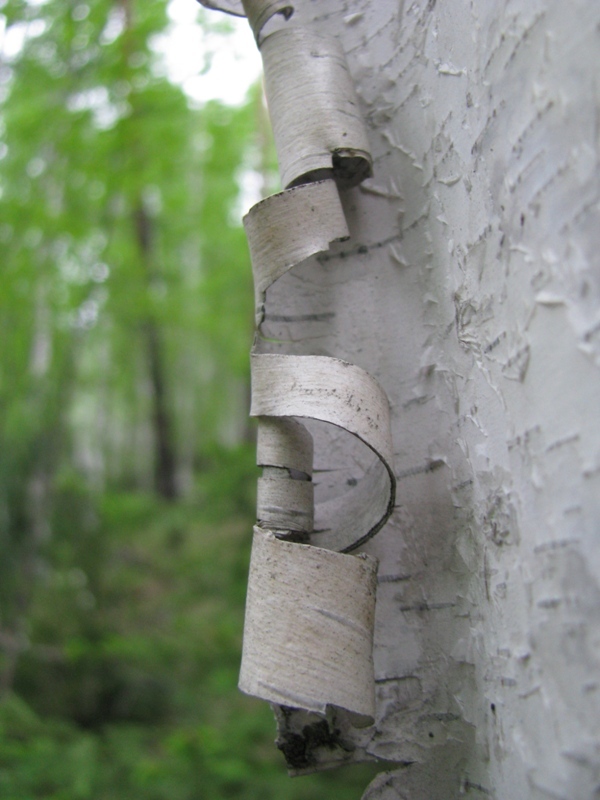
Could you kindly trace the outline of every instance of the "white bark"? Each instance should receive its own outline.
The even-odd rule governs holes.
[[[299,2],[288,24],[305,24],[341,38],[368,131],[374,177],[341,195],[351,239],[283,274],[269,290],[269,303],[279,311],[263,318],[264,352],[340,357],[365,369],[378,380],[390,399],[398,492],[396,511],[384,529],[363,548],[380,559],[375,634],[376,723],[361,733],[338,726],[356,743],[353,758],[381,758],[404,765],[379,777],[364,794],[365,800],[447,800],[458,796],[576,800],[600,796],[600,306],[598,176],[600,117],[598,85],[600,5],[592,0],[459,0],[402,2],[357,0]],[[317,501],[338,494],[345,483],[353,485],[366,465],[360,449],[349,453],[343,437],[317,431],[315,465]],[[329,765],[335,760],[330,742],[314,759]],[[280,719],[283,741],[290,721],[284,712]]]
[[[339,39],[330,35],[321,35],[314,26],[310,27],[289,22],[284,28],[266,37],[260,47],[263,62],[265,87],[282,184],[287,187],[301,183],[325,170],[337,169],[337,180],[346,187],[354,186],[373,173],[367,134],[357,101],[353,84]],[[344,161],[349,162],[349,168],[344,168]]]
[[[373,723],[375,699],[372,656],[372,635],[375,606],[377,561],[364,554],[358,557],[347,555],[313,546],[280,540],[271,532],[255,527],[247,600],[240,688],[247,693],[280,705],[299,708],[325,715],[330,705],[346,709],[365,726]]]
[[[600,6],[593,2],[560,3],[547,1],[371,3],[357,2],[319,4],[319,28],[340,33],[369,126],[375,178],[347,194],[345,204],[352,241],[336,248],[348,256],[323,263],[336,321],[312,346],[360,364],[381,382],[392,402],[399,508],[387,528],[366,547],[380,558],[375,664],[379,714],[369,753],[413,764],[375,782],[366,798],[446,798],[467,794],[500,798],[587,798],[600,796],[600,449],[598,149],[599,115],[598,79]],[[297,281],[311,287],[317,272]]]

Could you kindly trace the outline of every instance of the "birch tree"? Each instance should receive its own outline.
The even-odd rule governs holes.
[[[341,42],[367,128],[373,175],[352,188],[343,185],[332,162],[350,238],[301,263],[274,283],[265,315],[271,352],[346,359],[376,378],[390,400],[397,498],[388,524],[360,549],[379,559],[374,646],[375,716],[370,728],[343,726],[330,703],[319,722],[291,711],[292,699],[279,711],[279,741],[293,773],[363,758],[392,763],[365,791],[364,800],[443,800],[459,796],[574,800],[600,796],[599,706],[600,566],[598,535],[600,504],[598,193],[598,37],[600,10],[596,3],[515,0],[382,2],[328,0],[318,3],[244,3],[264,51],[274,28],[296,27],[314,38],[331,35]],[[363,464],[334,437],[325,448],[315,441],[315,483],[327,484],[332,473],[351,487],[358,482]],[[288,133],[292,144],[300,142],[316,108],[309,104],[299,110],[307,121]],[[292,54],[281,53],[277,65],[281,77],[293,62]],[[243,14],[240,3],[210,3]],[[304,665],[297,664],[297,686],[305,687]],[[285,186],[295,181],[281,162]]]

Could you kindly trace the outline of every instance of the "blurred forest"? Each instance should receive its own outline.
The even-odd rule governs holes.
[[[216,101],[195,105],[168,77],[154,42],[169,24],[167,0],[0,0],[0,23],[16,47],[1,54],[0,81],[0,799],[173,800],[358,798],[374,770],[367,766],[291,780],[273,743],[275,728],[270,708],[243,696],[236,690],[256,475],[252,426],[248,423],[249,358],[253,321],[251,275],[240,212],[243,177],[252,174],[269,194],[277,180],[260,87],[251,88],[244,104],[232,108]],[[199,47],[207,48],[206,67],[210,67],[209,41],[227,47],[228,21],[199,11]]]

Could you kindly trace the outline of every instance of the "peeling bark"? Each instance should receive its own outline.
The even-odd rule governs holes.
[[[298,759],[297,772],[331,765],[332,760],[381,759],[403,765],[378,777],[366,791],[364,800],[446,800],[459,796],[576,800],[600,796],[600,426],[597,421],[600,392],[600,286],[598,37],[600,6],[580,0],[568,5],[552,0],[461,0],[369,3],[365,0],[297,2],[292,20],[340,37],[368,129],[374,177],[341,195],[351,238],[281,276],[268,292],[277,315],[265,314],[261,330],[274,353],[331,355],[356,364],[374,376],[390,397],[398,496],[392,520],[363,550],[379,558],[374,660],[377,704],[375,725],[359,732],[348,729],[332,748],[334,725],[313,729],[317,721],[280,720],[280,745]],[[351,484],[363,466],[358,450],[351,458],[335,430],[327,447],[315,451],[316,496],[331,492],[330,475]]]

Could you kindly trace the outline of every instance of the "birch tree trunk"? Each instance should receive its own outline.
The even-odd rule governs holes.
[[[346,208],[354,246],[334,267],[336,331],[327,348],[372,372],[391,399],[399,505],[389,525],[364,549],[380,558],[375,654],[378,714],[369,752],[405,765],[375,780],[364,800],[444,800],[459,796],[574,800],[600,796],[600,299],[598,194],[600,6],[594,2],[559,3],[552,0],[422,0],[400,3],[353,0],[312,4],[321,27],[341,36],[368,124],[375,177],[347,193]]]
[[[484,0],[408,1],[316,0],[297,5],[292,21],[341,38],[368,130],[375,176],[341,195],[351,238],[284,276],[269,291],[278,316],[264,316],[271,352],[333,356],[352,362],[375,377],[390,397],[397,490],[396,510],[385,528],[361,549],[379,558],[374,657],[376,692],[376,724],[355,737],[355,758],[379,758],[395,763],[366,789],[364,800],[447,800],[458,796],[575,800],[600,796],[600,422],[600,299],[598,194],[600,6],[590,0]],[[335,439],[325,455],[315,452],[315,474],[338,472],[352,486],[359,456],[343,463]],[[289,723],[284,709],[279,734]]]

